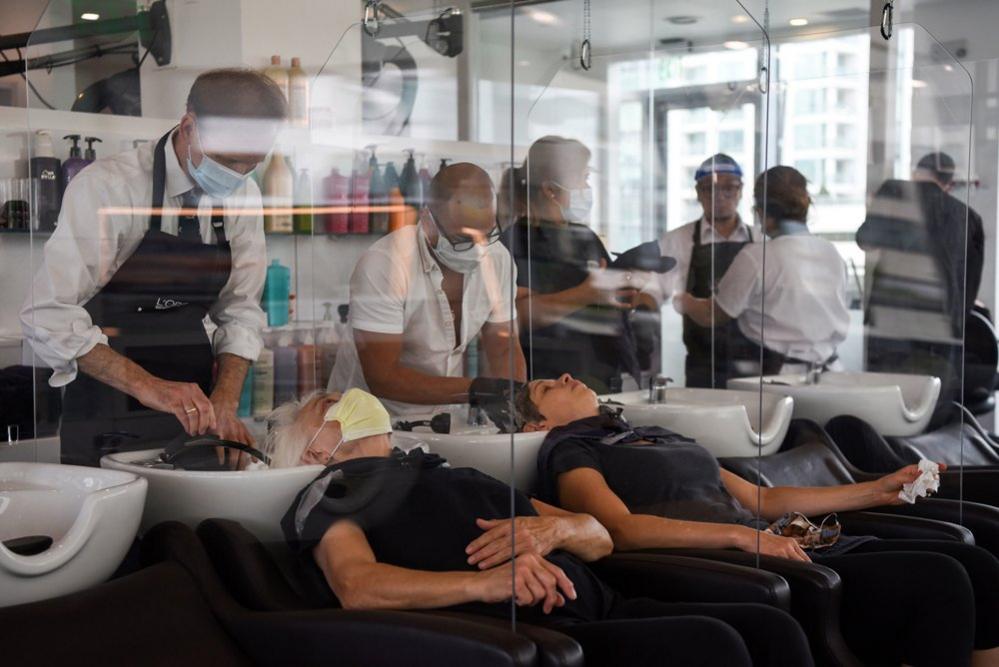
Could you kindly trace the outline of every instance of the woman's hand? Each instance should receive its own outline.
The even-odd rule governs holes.
[[[508,562],[503,565],[479,573],[477,582],[480,587],[475,597],[486,603],[501,602],[510,599],[512,589],[515,594],[515,601],[518,606],[533,606],[541,603],[545,614],[565,604],[565,598],[576,599],[576,592],[573,584],[561,569],[538,554],[525,554],[518,557],[514,563]],[[514,583],[511,589],[511,577]]]
[[[899,505],[908,504],[898,496],[904,485],[914,482],[920,475],[918,464],[910,464],[893,473],[884,476],[873,482],[877,500],[874,506],[883,505]],[[947,469],[946,464],[938,463],[940,473]]]
[[[524,554],[535,554],[543,557],[560,546],[565,534],[565,519],[557,516],[522,516],[512,519],[503,519],[493,520],[477,519],[476,524],[485,532],[466,546],[469,565],[476,565],[481,569],[488,569],[510,560],[514,551],[518,557]]]
[[[765,530],[759,531],[746,527],[745,532],[740,531],[740,539],[737,545],[739,549],[754,554],[758,550],[760,554],[775,557],[806,562],[811,562],[810,558],[800,546],[794,538],[776,535]]]

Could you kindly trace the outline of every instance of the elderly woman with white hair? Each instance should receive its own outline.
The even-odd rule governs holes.
[[[589,665],[723,664],[728,665],[811,665],[812,661],[804,634],[792,618],[776,608],[752,604],[681,604],[625,598],[602,583],[584,563],[607,556],[613,547],[609,534],[592,516],[566,512],[513,491],[513,518],[510,486],[473,469],[449,467],[441,457],[417,449],[407,452],[390,447],[390,415],[373,395],[355,388],[341,396],[323,393],[275,410],[265,447],[277,466],[320,463],[327,467],[299,494],[281,522],[291,549],[304,557],[305,567],[320,575],[345,609],[411,609],[461,606],[462,610],[508,618],[511,597],[518,606],[518,619],[558,628],[581,642]]]

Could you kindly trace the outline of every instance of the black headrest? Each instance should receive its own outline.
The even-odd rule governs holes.
[[[766,486],[827,486],[849,484],[855,481],[850,473],[834,453],[822,444],[815,442],[798,446],[793,449],[762,457],[732,457],[719,459],[720,464],[728,470],[753,483],[760,483]]]

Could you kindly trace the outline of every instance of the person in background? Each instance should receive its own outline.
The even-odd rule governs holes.
[[[899,493],[921,475],[917,465],[909,465],[895,472],[867,482],[825,487],[760,487],[722,468],[708,449],[681,435],[656,426],[633,426],[598,402],[596,394],[567,374],[556,380],[538,380],[525,385],[515,397],[518,420],[524,431],[549,431],[538,455],[539,499],[568,511],[593,515],[608,529],[617,552],[664,548],[735,549],[775,557],[763,567],[781,573],[780,559],[818,563],[836,570],[843,582],[841,624],[846,642],[864,665],[999,665],[999,559],[986,549],[952,540],[882,539],[860,535],[838,535],[816,548],[775,530],[775,523],[796,513],[809,517],[836,519],[831,513],[902,504]]]
[[[738,325],[729,342],[731,364],[756,364],[740,374],[757,373],[762,351],[763,374],[818,369],[825,370],[838,367],[836,348],[846,337],[849,324],[846,296],[846,267],[836,248],[829,242],[810,234],[806,223],[811,202],[804,175],[790,167],[777,165],[758,177],[754,189],[755,210],[770,241],[766,244],[749,244],[736,255],[713,296],[704,299],[688,292],[674,298],[676,310],[701,327]]]
[[[88,165],[66,189],[56,231],[44,246],[43,260],[20,314],[24,334],[39,358],[54,369],[49,384],[66,387],[60,435],[63,463],[97,465],[101,455],[118,447],[144,448],[149,440],[167,440],[183,432],[192,435],[214,433],[226,439],[249,443],[253,440],[235,414],[248,366],[260,355],[265,318],[259,304],[265,276],[266,260],[260,191],[249,175],[270,151],[286,114],[284,95],[272,81],[251,70],[221,69],[200,74],[192,85],[181,122],[155,142]],[[207,314],[217,327],[210,341],[203,322]]]
[[[508,619],[515,603],[517,620],[554,628],[575,638],[582,646],[588,666],[713,665],[771,667],[807,667],[813,663],[804,633],[791,617],[777,608],[759,604],[668,603],[642,598],[627,599],[603,583],[585,564],[608,555],[613,544],[606,530],[591,516],[566,512],[537,501],[476,470],[448,465],[445,459],[417,448],[407,453],[390,447],[390,417],[374,395],[355,389],[340,397],[322,394],[282,406],[271,415],[267,451],[284,460],[323,464],[328,467],[298,494],[281,523],[289,547],[297,554],[320,592],[335,595],[329,602],[347,609],[421,609],[446,608]]]
[[[857,243],[865,252],[865,337],[867,370],[926,374],[941,378],[941,393],[929,426],[933,429],[963,417],[954,402],[974,400],[972,396],[988,396],[994,391],[995,377],[994,361],[995,339],[990,326],[970,317],[981,281],[984,259],[984,236],[981,217],[950,193],[954,186],[954,162],[946,153],[933,153],[920,158],[910,181],[890,179],[882,183],[867,206],[867,215],[856,236]]]
[[[501,428],[512,383],[526,381],[524,357],[518,342],[516,317],[510,295],[514,277],[510,255],[498,241],[493,183],[482,169],[466,162],[444,167],[432,180],[427,204],[421,212],[418,224],[404,227],[378,240],[360,257],[350,282],[350,339],[340,347],[329,384],[330,391],[343,392],[354,387],[367,389],[380,398],[393,416],[414,416],[430,412],[433,406],[467,403],[483,407]],[[486,373],[466,375],[463,366],[465,351],[477,335]]]
[[[676,258],[678,266],[649,285],[646,290],[660,305],[684,291],[698,298],[710,298],[741,249],[748,244],[761,241],[763,234],[742,220],[738,211],[743,189],[743,173],[739,164],[727,154],[719,153],[706,159],[695,172],[696,195],[703,212],[700,218],[668,232],[659,240],[661,255]],[[683,339],[687,352],[685,363],[686,386],[725,388],[727,379],[731,376],[729,343],[740,336],[735,323],[708,322],[705,326],[688,316],[683,317]]]
[[[639,304],[639,291],[626,283],[627,272],[606,272],[611,259],[600,238],[587,226],[593,203],[593,192],[588,182],[590,151],[579,141],[548,135],[534,142],[515,179],[527,204],[526,214],[503,232],[502,240],[513,256],[517,269],[517,307],[523,348],[528,360],[529,375],[533,378],[555,377],[569,369],[600,394],[621,391],[623,370],[639,377],[635,340],[627,314]]]
[[[926,154],[918,162],[913,172],[913,180],[917,182],[929,182],[938,186],[946,195],[941,224],[934,226],[932,244],[937,244],[954,257],[948,264],[953,267],[955,290],[960,283],[965,305],[965,313],[970,312],[976,301],[982,278],[985,253],[985,243],[983,221],[980,215],[963,201],[950,194],[954,190],[955,163],[952,157],[942,152]],[[962,263],[959,258],[963,253],[966,257]],[[966,233],[959,233],[966,226]]]

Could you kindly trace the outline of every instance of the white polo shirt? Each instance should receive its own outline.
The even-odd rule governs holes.
[[[764,244],[755,243],[742,249],[719,284],[715,300],[724,312],[737,320],[741,332],[758,344],[765,338],[766,347],[790,357],[812,362],[823,362],[833,355],[837,347],[846,337],[849,321],[846,297],[846,266],[833,245],[824,239],[806,233],[780,236],[766,242],[766,273],[762,273]],[[763,317],[761,321],[761,296],[763,300]]]
[[[377,240],[361,257],[353,272],[350,284],[350,338],[340,346],[328,387],[330,391],[343,391],[355,387],[368,389],[352,335],[353,329],[378,333],[403,335],[400,364],[426,374],[443,377],[459,377],[463,375],[463,355],[469,342],[474,339],[485,323],[507,323],[516,318],[511,296],[515,278],[511,255],[500,242],[487,247],[478,269],[464,276],[462,303],[461,332],[455,332],[453,315],[442,285],[443,274],[419,225],[410,225]],[[396,417],[432,412],[433,406],[385,400],[383,405]]]
[[[659,241],[661,255],[676,258],[677,265],[668,272],[658,275],[658,279],[650,282],[643,291],[650,294],[661,304],[676,294],[685,292],[693,247],[695,226],[701,225],[701,243],[705,245],[724,242],[760,242],[764,234],[759,228],[748,225],[740,220],[738,226],[731,235],[727,238],[718,233],[713,225],[702,218],[696,221],[688,223],[665,233]]]

